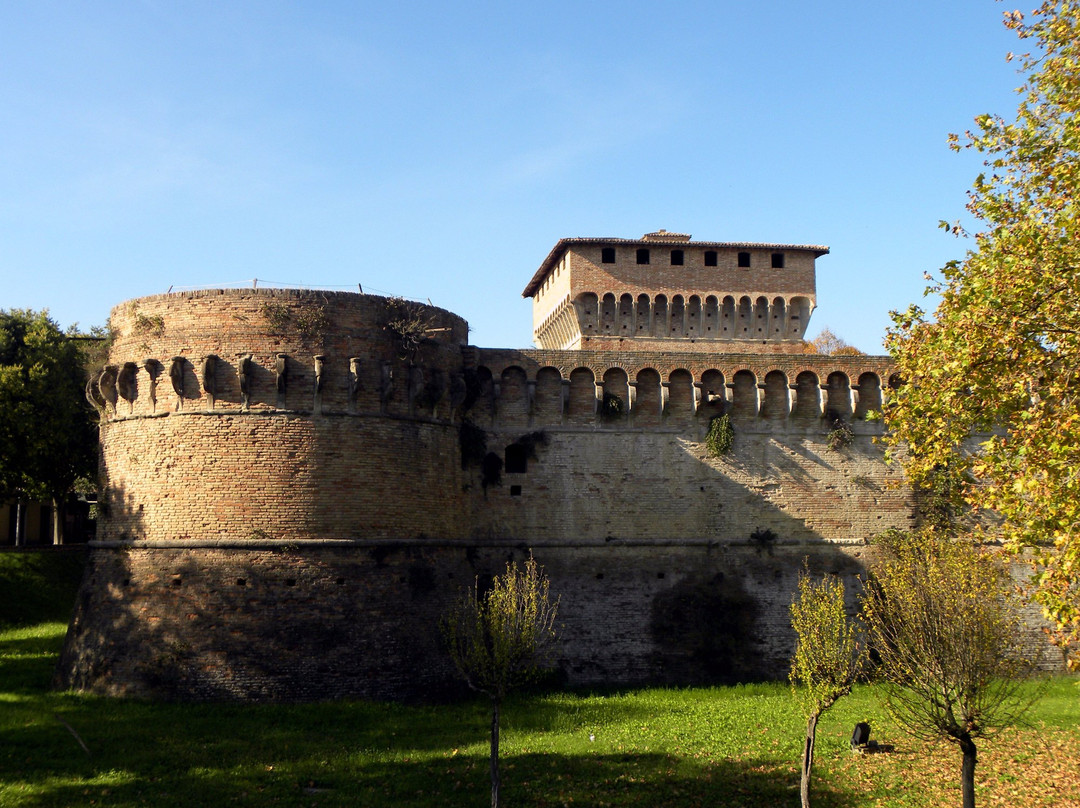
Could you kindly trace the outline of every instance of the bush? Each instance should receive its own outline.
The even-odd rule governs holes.
[[[706,439],[706,446],[711,456],[718,457],[728,454],[733,449],[734,431],[730,416],[726,413],[715,417],[711,420]]]

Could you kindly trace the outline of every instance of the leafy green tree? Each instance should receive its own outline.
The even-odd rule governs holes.
[[[888,709],[906,730],[920,739],[945,739],[958,745],[962,752],[961,782],[964,808],[975,808],[974,775],[977,760],[976,739],[992,736],[996,731],[1015,722],[1031,703],[1022,694],[1022,681],[1034,668],[1039,654],[1025,638],[1031,639],[1024,625],[1011,578],[994,553],[965,539],[948,538],[940,532],[926,530],[914,533],[892,531],[878,538],[881,557],[874,565],[862,608],[870,642],[880,657],[879,675],[885,680]]]
[[[952,149],[969,148],[985,154],[986,172],[976,178],[967,207],[979,226],[973,236],[958,224],[943,226],[974,242],[963,260],[949,263],[927,293],[941,296],[932,320],[917,305],[895,315],[887,344],[906,383],[886,408],[891,440],[900,446],[908,477],[919,489],[933,486],[933,477],[947,471],[972,507],[997,512],[1005,540],[1012,546],[1038,548],[1034,596],[1057,628],[1057,641],[1074,655],[1080,648],[1080,458],[1080,182],[1080,11],[1080,0],[1044,2],[1027,21],[1019,12],[1007,12],[1005,21],[1034,51],[1019,58],[1025,79],[1014,122],[994,115],[977,116],[975,132],[950,136]],[[973,452],[971,435],[981,435],[981,445]]]
[[[542,669],[555,637],[554,623],[558,607],[558,599],[550,600],[548,579],[531,555],[521,570],[512,562],[507,564],[506,573],[496,576],[489,591],[481,591],[479,582],[465,591],[443,619],[441,626],[453,662],[470,687],[490,697],[492,710],[490,748],[491,807],[498,808],[500,782],[498,761],[501,704],[510,690],[534,679]]]
[[[804,570],[799,576],[798,593],[790,608],[792,626],[796,634],[796,647],[791,662],[790,681],[802,698],[807,716],[806,734],[802,759],[800,792],[802,808],[810,807],[810,780],[814,757],[817,724],[822,714],[844,696],[850,693],[863,668],[865,660],[865,645],[859,642],[859,626],[845,611],[845,586],[836,576],[828,576],[816,581]]]
[[[54,541],[61,541],[62,507],[65,497],[79,477],[93,474],[96,463],[96,442],[92,417],[83,395],[85,377],[79,348],[58,327],[45,311],[13,310],[0,312],[0,416],[0,500],[50,499],[54,505]]]

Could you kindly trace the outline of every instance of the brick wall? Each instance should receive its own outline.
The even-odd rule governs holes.
[[[425,305],[406,312],[421,321],[427,338],[408,351],[389,324],[403,304],[374,296],[245,290],[158,296],[125,303],[113,311],[111,365],[94,388],[104,403],[101,436],[105,510],[59,670],[59,683],[103,692],[207,698],[416,697],[455,688],[435,625],[459,588],[534,550],[563,599],[559,675],[572,684],[721,681],[782,675],[790,648],[787,608],[804,555],[814,570],[853,575],[860,569],[867,537],[911,522],[914,504],[895,467],[884,462],[876,419],[890,367],[884,358],[645,351],[586,352],[489,350],[467,346],[464,320]],[[710,420],[724,411],[733,415],[736,442],[730,455],[712,458],[703,444]],[[855,438],[845,447],[828,448],[831,418],[839,412],[851,423]]]
[[[439,542],[389,543],[356,542],[339,545],[273,546],[249,542],[218,546],[95,547],[58,670],[58,684],[113,695],[218,699],[302,700],[346,697],[432,699],[462,691],[441,642],[437,620],[464,586],[502,571],[508,558],[521,562],[527,556],[521,545],[491,542],[454,546]],[[533,547],[560,601],[554,677],[570,685],[733,682],[785,675],[792,640],[787,609],[805,555],[814,571],[840,573],[853,586],[866,548],[719,547],[707,544],[605,544],[565,542]]]

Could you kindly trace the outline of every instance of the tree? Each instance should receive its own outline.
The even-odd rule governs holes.
[[[826,325],[815,338],[804,343],[805,353],[828,355],[863,355],[863,352],[852,346],[843,339],[835,334]]]
[[[941,295],[932,321],[917,305],[895,314],[887,345],[906,384],[886,409],[892,443],[906,447],[905,469],[910,480],[919,487],[947,468],[973,508],[992,510],[1002,518],[1001,533],[1011,547],[1037,547],[1033,596],[1056,627],[1056,637],[1076,667],[1080,635],[1080,455],[1080,124],[1080,1],[1046,1],[1027,22],[1019,12],[1008,12],[1004,23],[1036,48],[1020,58],[1024,80],[1015,122],[991,114],[976,117],[976,132],[949,136],[952,149],[969,148],[985,154],[986,171],[976,179],[966,207],[981,228],[972,236],[959,224],[941,226],[974,241],[963,260],[949,263],[926,293]],[[981,445],[973,452],[970,436],[981,433]]]
[[[836,576],[827,576],[815,582],[805,570],[799,576],[797,597],[791,604],[791,622],[796,635],[796,647],[791,661],[790,682],[801,693],[807,714],[806,734],[802,759],[800,792],[802,808],[810,808],[810,779],[814,756],[817,723],[822,714],[841,698],[849,693],[862,670],[865,659],[865,646],[859,642],[859,627],[845,612],[845,586]]]
[[[482,592],[478,580],[472,588],[466,589],[444,618],[441,627],[454,664],[471,688],[489,696],[492,709],[490,747],[491,807],[498,808],[500,780],[498,764],[501,703],[510,690],[535,678],[542,668],[555,636],[554,622],[558,607],[558,599],[550,600],[549,581],[531,555],[521,570],[512,562],[508,563],[504,573],[495,577],[489,590]]]
[[[62,506],[65,496],[79,477],[93,474],[96,464],[96,443],[91,413],[83,397],[85,379],[79,348],[58,327],[45,311],[12,310],[0,312],[0,442],[0,500],[52,499],[54,507],[54,541],[61,541]]]
[[[1024,640],[1026,633],[1011,580],[996,555],[966,539],[949,538],[940,532],[926,530],[914,533],[892,531],[878,538],[881,557],[874,566],[862,608],[870,642],[880,658],[879,673],[886,682],[887,705],[891,713],[908,732],[922,739],[944,739],[959,745],[962,752],[961,782],[964,808],[974,808],[974,775],[977,758],[975,739],[992,736],[997,730],[1015,722],[1031,702],[1021,694],[1022,679],[1033,670],[1038,656]]]

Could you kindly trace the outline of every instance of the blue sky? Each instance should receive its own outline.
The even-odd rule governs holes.
[[[557,239],[570,236],[630,237],[663,227],[704,240],[827,244],[833,252],[818,261],[818,303],[809,332],[826,326],[866,352],[879,352],[890,311],[921,299],[924,273],[962,255],[967,245],[936,228],[939,220],[962,218],[966,192],[981,167],[979,155],[948,151],[946,134],[964,131],[979,112],[1013,113],[1020,79],[1005,54],[1022,46],[1000,23],[1007,6],[987,0],[868,2],[541,3],[317,2],[0,1],[0,308],[48,308],[59,323],[104,324],[111,307],[129,298],[184,287],[243,284],[247,280],[370,291],[431,301],[470,320],[472,343],[490,348],[531,345],[531,310],[521,291]]]

